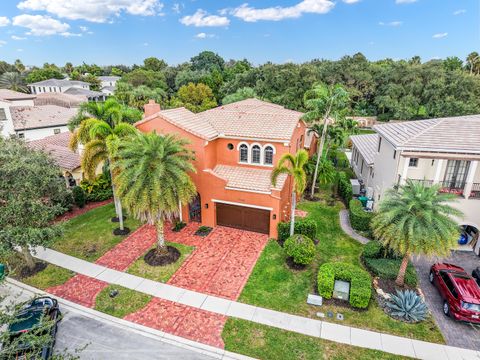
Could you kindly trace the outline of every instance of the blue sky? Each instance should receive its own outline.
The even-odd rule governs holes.
[[[165,0],[0,0],[0,59],[11,62],[20,57],[25,64],[36,65],[51,62],[63,65],[67,60],[77,64],[83,61],[100,65],[141,63],[145,57],[154,56],[164,59],[172,65],[185,61],[202,50],[212,50],[227,58],[246,58],[256,64],[270,61],[281,63],[288,61],[300,62],[316,58],[337,59],[344,55],[361,52],[373,60],[387,57],[398,59],[420,55],[423,60],[456,55],[463,59],[469,52],[480,49],[480,2],[476,0],[270,0],[260,1],[230,0],[226,1],[200,0],[171,1]]]

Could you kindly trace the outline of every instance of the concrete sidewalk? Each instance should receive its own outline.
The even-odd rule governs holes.
[[[445,360],[460,360],[475,359],[480,360],[480,352],[410,339],[356,328],[298,316],[271,310],[217,297],[146,279],[82,260],[50,249],[37,248],[35,256],[40,259],[83,275],[121,286],[160,298],[223,315],[230,316],[278,328],[315,337],[355,346],[383,351],[389,353],[422,359]]]

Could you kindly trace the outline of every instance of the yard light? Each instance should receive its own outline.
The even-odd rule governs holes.
[[[120,292],[116,289],[112,289],[114,290],[111,290],[109,294],[110,298],[115,298],[119,293]]]

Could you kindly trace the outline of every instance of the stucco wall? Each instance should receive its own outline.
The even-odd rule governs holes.
[[[395,185],[398,179],[397,175],[398,173],[397,169],[402,168],[398,166],[400,156],[400,152],[397,151],[395,159],[393,157],[394,147],[384,138],[380,136],[382,140],[380,151],[375,154],[374,165],[375,172],[372,181],[372,185],[374,192],[374,200],[377,202],[382,199],[384,192]]]
[[[21,132],[22,133],[24,134],[24,138],[29,141],[31,140],[35,140],[44,138],[48,136],[54,135],[54,129],[60,129],[61,134],[62,133],[68,131],[69,131],[67,126],[66,125],[64,126],[57,126],[45,128],[36,129],[24,130],[16,131],[16,132],[18,136]]]
[[[9,137],[9,136],[14,134],[15,133],[12,120],[10,111],[9,109],[10,103],[3,101],[0,100],[0,109],[4,109],[7,120],[5,121],[1,121],[0,125],[1,129],[0,128],[1,132],[0,134],[4,137]]]

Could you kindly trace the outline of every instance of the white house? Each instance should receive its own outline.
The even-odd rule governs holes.
[[[105,100],[105,95],[100,92],[90,90],[90,84],[86,82],[73,80],[61,79],[49,79],[46,80],[30,84],[28,86],[32,94],[53,93],[63,93],[71,95],[86,96],[88,100],[97,101],[101,101]]]
[[[115,90],[117,81],[120,80],[120,76],[99,76],[98,78],[101,82],[101,92],[108,96],[113,94]]]

